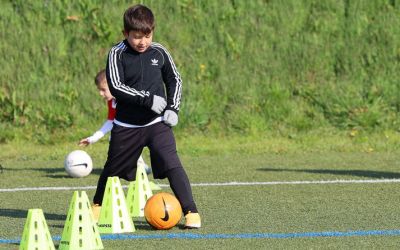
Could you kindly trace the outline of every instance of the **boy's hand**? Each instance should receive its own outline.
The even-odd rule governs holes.
[[[163,113],[162,112],[165,108],[167,104],[166,100],[162,97],[155,95],[154,94],[153,100],[153,104],[151,108],[155,113],[159,114]]]
[[[170,110],[166,110],[164,114],[164,123],[170,126],[176,126],[178,122],[178,116],[174,111]]]
[[[81,146],[86,146],[90,144],[88,138],[84,138],[86,139],[82,139],[79,143],[78,145]]]

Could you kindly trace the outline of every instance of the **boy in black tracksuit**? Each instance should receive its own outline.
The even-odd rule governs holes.
[[[171,126],[177,125],[181,98],[182,86],[181,78],[170,54],[162,45],[152,42],[153,32],[155,27],[153,14],[150,9],[142,5],[136,5],[127,9],[124,14],[124,35],[126,39],[114,46],[109,52],[106,71],[107,81],[112,95],[117,99],[117,110],[112,131],[107,160],[99,179],[97,188],[93,203],[101,206],[107,178],[111,176],[116,176],[130,181],[135,179],[136,166],[131,163],[136,163],[146,145],[149,149],[154,178],[160,179],[168,178],[171,188],[181,205],[186,219],[185,228],[201,228],[201,221],[192,194],[189,180],[177,154],[175,141]]]

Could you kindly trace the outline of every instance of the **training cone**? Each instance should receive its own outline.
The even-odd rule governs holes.
[[[94,220],[89,200],[87,195],[85,191],[79,192],[80,191],[75,191],[72,198],[67,217],[64,227],[59,247],[60,250],[85,250],[89,249],[93,250],[98,249],[104,249],[100,236],[98,228]]]
[[[22,236],[19,249],[22,250],[38,250],[36,249],[56,250],[54,245],[42,210],[40,209],[29,209],[27,219],[24,227],[23,236]]]
[[[131,217],[144,217],[144,207],[148,199],[152,196],[152,192],[148,178],[145,170],[143,166],[138,166],[137,169],[135,182],[131,182],[129,185],[127,194],[126,199],[129,212]]]
[[[152,190],[161,190],[161,187],[157,184],[151,181],[149,181],[151,191]]]
[[[124,194],[120,181],[118,177],[108,177],[105,191],[103,199],[102,206],[99,218],[98,225],[100,233],[121,233],[134,232],[135,228],[131,217],[128,211]]]
[[[153,191],[158,191],[163,189],[157,184],[152,181],[149,180],[150,189]],[[129,182],[134,184],[136,181],[133,181]]]

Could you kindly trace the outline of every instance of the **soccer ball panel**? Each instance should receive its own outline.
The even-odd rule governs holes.
[[[81,150],[76,150],[71,152],[67,155],[65,159],[64,164],[65,169],[69,176],[76,178],[84,177],[90,174],[92,170],[93,166],[92,160],[91,158],[85,151]]]
[[[147,200],[144,210],[145,218],[148,223],[153,227],[157,229],[169,229],[175,226],[180,220],[182,216],[182,209],[179,202],[175,196],[168,193],[163,192],[154,195]]]

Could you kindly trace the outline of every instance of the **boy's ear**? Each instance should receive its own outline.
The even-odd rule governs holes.
[[[125,30],[122,30],[122,34],[123,34],[125,38],[128,38],[129,34],[130,33]]]

